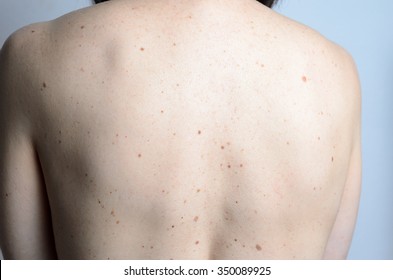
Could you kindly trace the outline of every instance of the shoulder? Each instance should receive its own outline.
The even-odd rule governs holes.
[[[45,51],[43,47],[45,41],[48,36],[47,29],[47,24],[43,23],[38,23],[26,26],[13,33],[5,42],[0,52],[0,78],[2,82],[0,86],[5,90],[3,87],[11,82],[15,85],[16,84],[21,86],[23,85],[23,81],[28,82],[27,78],[40,68],[40,62],[44,52]]]
[[[325,98],[334,100],[337,105],[345,106],[348,110],[353,109],[352,114],[358,114],[361,97],[360,83],[357,68],[354,60],[350,53],[336,43],[330,40],[315,30],[309,27],[295,21],[279,15],[280,26],[282,26],[280,31],[284,38],[283,43],[287,51],[287,56],[295,57],[295,61],[314,76],[313,83],[319,92],[323,93]]]

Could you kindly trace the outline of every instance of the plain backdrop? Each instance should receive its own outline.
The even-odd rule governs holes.
[[[393,106],[393,1],[389,0],[370,1],[362,0],[282,0],[275,10],[287,16],[311,27],[345,48],[351,53],[357,63],[362,86],[362,111],[363,185],[358,221],[349,255],[349,259],[393,259]],[[91,0],[0,0],[0,46],[10,34],[19,28],[30,23],[49,20],[76,9],[91,5]]]

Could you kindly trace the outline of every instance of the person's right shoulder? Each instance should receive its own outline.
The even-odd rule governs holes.
[[[307,71],[311,74],[309,85],[315,86],[316,91],[323,95],[321,100],[330,101],[342,109],[345,108],[346,114],[354,118],[353,121],[360,118],[361,95],[360,84],[356,65],[351,55],[342,47],[328,39],[317,31],[307,26],[281,15],[277,15],[277,25],[281,26],[279,31],[284,37],[284,44],[287,43],[288,56],[298,56],[296,61]]]

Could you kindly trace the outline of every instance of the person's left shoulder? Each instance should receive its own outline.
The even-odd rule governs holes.
[[[21,116],[25,114],[29,106],[27,105],[33,96],[33,89],[34,81],[40,71],[42,58],[44,51],[42,42],[46,36],[46,24],[41,23],[26,26],[22,28],[10,35],[4,44],[0,52],[0,109],[8,115],[7,120],[12,116]]]

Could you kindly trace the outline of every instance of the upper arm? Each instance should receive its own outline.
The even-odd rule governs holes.
[[[53,238],[49,205],[39,162],[32,139],[29,123],[29,117],[23,104],[29,103],[25,99],[24,91],[27,91],[29,78],[25,76],[24,64],[29,62],[24,60],[23,49],[25,43],[22,33],[9,37],[0,54],[0,181],[0,243],[5,259],[43,259],[56,257]]]
[[[361,171],[362,167],[361,152],[361,100],[360,87],[358,78],[356,68],[351,58],[346,55],[347,66],[346,69],[347,73],[343,77],[346,82],[346,92],[348,104],[347,104],[353,130],[352,146],[346,181],[341,200],[340,207],[325,250],[324,259],[346,259],[351,243],[353,233],[357,218],[361,188]]]

